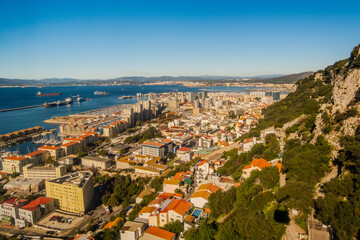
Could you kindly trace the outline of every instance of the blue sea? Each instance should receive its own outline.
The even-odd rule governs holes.
[[[157,93],[173,91],[183,92],[200,91],[199,89],[205,89],[211,91],[227,90],[236,92],[245,90],[247,88],[235,87],[237,88],[226,87],[192,88],[179,85],[120,85],[118,86],[67,86],[45,87],[41,88],[33,87],[29,87],[21,88],[17,87],[9,88],[0,88],[0,109],[7,109],[28,106],[41,105],[47,102],[53,102],[59,100],[65,100],[65,98],[78,95],[83,98],[90,98],[93,100],[81,102],[75,102],[71,105],[66,105],[47,108],[42,107],[4,112],[0,112],[0,134],[3,134],[35,126],[41,126],[47,129],[57,128],[58,124],[48,124],[43,122],[44,120],[59,116],[63,116],[105,107],[121,104],[129,104],[138,102],[136,98],[130,99],[117,99],[121,96],[132,95],[139,93],[145,94],[151,92]],[[39,97],[35,94],[40,91],[43,93],[49,93],[62,92],[61,96],[49,96]],[[102,91],[109,92],[109,95],[94,95],[94,91]],[[21,145],[21,149],[30,146],[32,151],[33,146],[25,143]]]

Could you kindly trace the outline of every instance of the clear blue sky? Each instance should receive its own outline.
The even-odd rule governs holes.
[[[106,79],[120,76],[203,75],[219,75],[248,76],[279,73],[283,74],[321,69],[339,59],[347,58],[353,47],[360,43],[360,1],[210,1],[201,1],[191,0],[143,1],[131,0],[123,1],[31,0],[0,0],[0,77],[21,78],[72,77],[86,79]]]

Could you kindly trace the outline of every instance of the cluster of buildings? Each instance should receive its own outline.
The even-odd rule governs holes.
[[[8,140],[13,140],[19,138],[25,137],[35,133],[39,133],[43,131],[42,127],[38,126],[34,127],[17,131],[14,132],[1,135],[0,136],[0,143],[3,142],[10,141]]]
[[[23,227],[31,225],[35,223],[43,217],[54,210],[55,210],[55,202],[53,199],[45,197],[40,197],[32,201],[29,201],[25,199],[21,199],[16,197],[14,197],[1,202],[0,203],[0,210],[1,220],[2,220],[20,227]]]
[[[120,231],[120,239],[175,239],[175,234],[159,228],[178,219],[188,229],[195,226],[201,217],[206,217],[210,212],[207,204],[211,194],[220,191],[226,191],[240,184],[230,177],[217,175],[217,169],[223,166],[228,159],[221,158],[221,154],[212,158],[205,157],[217,150],[237,148],[239,152],[248,152],[255,144],[264,142],[264,136],[272,132],[264,132],[260,138],[247,138],[239,144],[235,140],[250,131],[260,119],[262,109],[281,97],[279,93],[255,92],[248,93],[218,92],[204,92],[192,92],[149,93],[146,100],[139,100],[137,104],[127,106],[116,112],[108,112],[89,121],[61,125],[62,144],[58,146],[42,146],[36,151],[23,155],[7,156],[2,159],[2,173],[8,174],[17,173],[21,175],[4,184],[4,189],[11,191],[26,191],[31,193],[44,191],[45,195],[32,201],[14,197],[0,203],[0,212],[2,219],[18,226],[34,225],[40,219],[56,209],[72,214],[83,215],[93,208],[94,186],[92,168],[100,169],[100,174],[126,169],[132,169],[135,176],[148,176],[152,177],[163,176],[171,166],[176,166],[182,163],[189,163],[197,157],[202,159],[193,164],[189,171],[179,172],[172,177],[163,179],[163,191],[151,202],[140,211],[138,218],[133,221],[127,221]],[[129,153],[124,154],[116,153],[114,159],[93,154],[81,157],[81,166],[73,167],[73,160],[90,145],[94,145],[101,137],[111,137],[111,143],[122,141],[129,135],[125,130],[159,115],[165,108],[167,112],[160,122],[150,120],[146,126],[139,127],[137,134],[151,126],[156,128],[163,137],[150,140],[132,145]],[[252,171],[276,165],[281,171],[281,164],[278,160],[268,161],[261,159],[255,159],[243,169],[242,179],[249,177]],[[136,199],[136,203],[140,203],[144,196],[151,194],[151,190],[145,189]],[[170,165],[166,162],[168,156],[175,156]],[[79,235],[76,239],[92,239],[86,235]],[[45,165],[50,160],[56,165]]]

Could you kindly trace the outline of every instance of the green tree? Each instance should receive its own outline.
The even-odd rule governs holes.
[[[278,167],[274,166],[270,167],[267,167],[262,170],[259,175],[259,178],[262,185],[265,189],[272,189],[276,186],[278,185],[280,177]]]
[[[165,225],[163,228],[168,231],[172,232],[176,234],[176,239],[179,239],[180,233],[184,231],[184,228],[183,223],[182,223],[178,220],[174,221],[176,222],[171,222]]]
[[[112,207],[117,206],[119,205],[119,201],[115,195],[113,195],[108,199],[107,204],[107,205]]]

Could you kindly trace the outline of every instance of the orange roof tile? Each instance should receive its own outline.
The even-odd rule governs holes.
[[[76,142],[70,142],[66,143],[60,146],[63,147],[67,147],[72,145],[79,144]]]
[[[190,215],[188,215],[185,217],[185,221],[189,222],[193,222],[195,219],[195,217]]]
[[[240,186],[240,182],[237,182],[232,185],[235,187],[236,187]]]
[[[86,235],[87,237],[87,239],[92,240],[94,240],[94,238],[85,234],[80,234],[76,236],[73,240],[76,240],[80,238],[81,236]]]
[[[83,139],[75,138],[67,138],[63,140],[70,141],[75,141],[79,142],[80,141],[85,141]]]
[[[176,234],[162,229],[157,227],[151,226],[145,232],[145,233],[156,236],[156,237],[161,238],[165,240],[172,240],[175,236]]]
[[[192,204],[184,199],[175,199],[171,201],[171,202],[166,208],[161,211],[163,214],[163,212],[167,212],[171,210],[172,210],[179,214],[179,215],[183,215],[188,211]]]
[[[186,152],[191,151],[191,148],[183,147],[182,147],[176,151],[180,152],[178,151],[182,152]]]
[[[19,156],[18,156],[11,156],[3,158],[6,160],[12,160],[21,161],[27,158]]]
[[[247,169],[253,167],[257,167],[261,170],[266,167],[270,167],[272,165],[265,160],[266,159],[260,158],[260,159],[256,159],[252,161],[249,165],[246,166],[242,169]]]
[[[196,198],[200,197],[205,199],[208,200],[211,194],[210,192],[204,190],[202,191],[198,191],[194,192],[190,198]]]
[[[25,155],[26,157],[30,157],[43,153],[47,151],[44,150],[39,150],[32,152]]]
[[[62,149],[60,147],[52,146],[46,146],[47,145],[38,148],[41,150],[57,150]]]
[[[120,220],[124,220],[122,219],[124,218],[118,217],[113,221],[108,223],[102,228],[102,230],[110,228],[114,226],[116,226],[116,225]]]
[[[207,160],[203,160],[197,165],[200,166],[201,166],[209,162],[205,161]]]
[[[142,208],[140,212],[139,213],[139,214],[144,213],[152,213],[158,209],[159,208],[153,207],[149,207],[145,206],[147,207]]]
[[[280,163],[276,163],[277,168],[278,166],[279,172],[281,172],[282,166],[282,164]]]
[[[179,185],[180,181],[181,180],[173,179],[164,179],[163,185],[164,184],[175,185]]]
[[[209,184],[203,184],[200,186],[199,187],[197,190],[197,191],[206,190],[211,192],[214,193],[219,190],[221,190],[221,188],[212,183],[207,183]]]
[[[53,200],[54,199],[44,197],[40,197],[38,198],[33,201],[22,207],[21,208],[21,209],[29,211],[32,211],[38,208],[40,204],[41,205],[44,205],[49,202]]]
[[[184,172],[178,172],[178,174],[177,172],[173,178],[176,179],[181,179],[182,175],[183,177]]]

